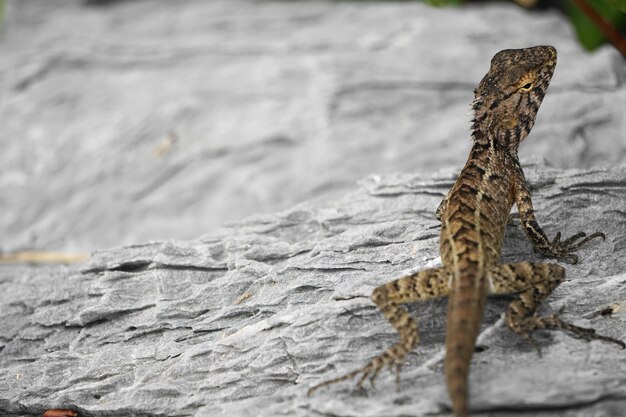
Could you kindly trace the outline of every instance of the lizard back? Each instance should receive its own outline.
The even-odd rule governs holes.
[[[463,402],[462,408],[467,406],[467,381],[469,365],[482,320],[484,307],[490,285],[486,271],[499,261],[504,231],[508,218],[508,214],[514,202],[511,182],[513,167],[511,162],[506,160],[503,153],[493,153],[490,148],[479,144],[474,144],[470,157],[452,189],[442,219],[440,246],[442,261],[450,270],[448,313],[446,337],[446,361],[445,365],[448,388],[453,399],[457,396],[457,402]]]

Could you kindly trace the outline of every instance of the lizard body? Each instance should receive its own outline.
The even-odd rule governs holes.
[[[488,294],[518,294],[518,298],[511,302],[506,313],[506,322],[509,328],[533,344],[532,332],[537,329],[562,330],[585,340],[604,340],[625,347],[622,341],[597,334],[591,329],[579,327],[563,321],[557,316],[538,316],[535,309],[565,278],[564,268],[558,264],[521,262],[509,264],[499,264],[504,233],[512,206],[517,205],[522,226],[536,250],[545,256],[576,263],[578,258],[573,252],[595,237],[605,237],[601,232],[588,235],[582,232],[562,241],[559,232],[551,242],[536,221],[528,187],[517,154],[518,146],[530,132],[556,65],[556,50],[550,46],[537,46],[530,48],[500,51],[492,59],[490,69],[475,91],[472,133],[473,144],[468,160],[455,183],[437,210],[437,217],[441,221],[440,248],[443,267],[424,270],[380,286],[373,291],[372,299],[400,335],[400,341],[361,368],[340,377],[320,383],[309,390],[309,394],[321,387],[361,375],[358,386],[368,379],[373,382],[383,367],[395,365],[397,373],[407,354],[417,345],[419,337],[417,325],[402,304],[449,296],[446,332],[445,376],[453,410],[457,417],[468,417],[468,379],[469,367],[483,315],[484,306]]]

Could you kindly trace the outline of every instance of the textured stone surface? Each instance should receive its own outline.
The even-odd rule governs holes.
[[[253,213],[272,212],[318,196],[338,196],[350,190],[358,179],[372,173],[425,172],[461,165],[467,155],[471,94],[498,49],[553,43],[559,51],[559,63],[535,130],[521,152],[548,158],[555,166],[578,168],[625,161],[626,71],[623,59],[608,46],[591,55],[581,50],[567,21],[557,13],[529,13],[509,3],[438,9],[415,2],[246,1],[242,0],[128,1],[88,7],[77,0],[7,0],[7,19],[0,36],[0,119],[1,123],[0,182],[0,251],[37,249],[82,251],[155,239],[191,239],[215,227]],[[168,149],[169,137],[178,138]]]
[[[445,302],[440,300],[411,308],[421,324],[422,342],[404,367],[400,392],[396,392],[393,375],[382,373],[376,389],[363,396],[347,382],[305,397],[308,386],[359,366],[395,341],[395,334],[368,299],[371,289],[409,270],[436,264],[439,226],[433,212],[454,178],[453,172],[433,176],[406,175],[372,176],[362,181],[360,188],[340,199],[300,204],[280,213],[254,216],[196,240],[155,242],[97,252],[86,265],[40,269],[0,266],[0,416],[39,416],[46,408],[65,407],[80,410],[80,416],[406,416],[445,415],[446,396],[440,364],[444,335]],[[534,416],[603,417],[620,415],[626,406],[626,352],[611,345],[578,341],[560,333],[539,334],[543,358],[502,325],[505,300],[490,301],[479,343],[484,349],[474,357],[471,379],[475,416]],[[525,166],[539,220],[551,237],[560,229],[566,237],[580,231],[606,231],[607,241],[594,243],[580,252],[580,265],[566,265],[568,280],[546,301],[546,311],[561,311],[565,319],[626,340],[626,169],[566,171],[533,164]],[[537,260],[521,228],[508,229],[503,260]],[[599,314],[610,305],[616,305],[614,315]]]

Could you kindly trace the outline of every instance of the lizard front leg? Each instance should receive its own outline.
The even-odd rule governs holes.
[[[563,321],[556,315],[545,316],[541,317],[536,315],[536,311],[541,301],[547,297],[565,278],[565,271],[563,267],[557,264],[549,263],[538,263],[520,262],[508,264],[498,265],[491,268],[488,274],[492,294],[502,294],[519,293],[519,298],[510,303],[506,313],[506,322],[509,328],[535,346],[537,346],[531,334],[537,329],[556,330],[565,331],[576,337],[589,341],[594,340],[601,340],[617,344],[622,348],[626,348],[625,344],[620,340],[605,336],[596,333],[595,329],[580,327]]]
[[[410,302],[417,302],[439,297],[444,297],[448,295],[448,271],[442,268],[424,270],[408,276],[403,277],[378,287],[372,292],[372,299],[388,320],[400,335],[400,341],[359,369],[333,379],[325,381],[309,388],[308,395],[320,388],[361,375],[357,385],[361,388],[364,381],[368,379],[372,385],[383,367],[395,365],[398,379],[401,365],[405,357],[419,342],[419,337],[417,324],[403,305]]]
[[[600,237],[605,241],[605,235],[600,232],[596,232],[590,235],[580,232],[564,240],[561,240],[561,232],[557,233],[554,239],[550,241],[536,220],[530,194],[523,172],[518,164],[514,186],[515,200],[518,210],[521,223],[526,233],[533,245],[535,252],[539,252],[545,256],[567,261],[573,264],[578,263],[578,256],[573,253],[585,244],[596,237]]]

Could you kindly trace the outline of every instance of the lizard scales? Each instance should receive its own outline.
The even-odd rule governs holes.
[[[573,252],[595,237],[605,237],[602,233],[585,234],[581,232],[563,241],[559,233],[550,241],[536,220],[528,187],[517,154],[518,147],[530,132],[556,65],[556,50],[551,46],[538,46],[530,48],[501,50],[492,58],[491,66],[474,93],[472,134],[473,144],[468,160],[453,186],[437,210],[437,217],[441,221],[440,250],[443,266],[418,272],[383,285],[373,290],[372,299],[400,335],[400,341],[362,367],[345,375],[321,383],[309,389],[309,395],[321,387],[361,375],[358,386],[368,379],[373,382],[383,367],[395,365],[397,376],[407,353],[419,342],[418,326],[402,304],[449,296],[446,332],[445,376],[453,411],[459,417],[468,417],[468,376],[470,363],[483,315],[484,306],[488,294],[519,294],[506,311],[506,322],[509,328],[533,344],[532,332],[537,329],[562,330],[585,340],[604,340],[625,347],[622,341],[597,334],[594,329],[578,327],[563,321],[556,315],[541,317],[535,314],[539,305],[565,278],[564,268],[557,264],[521,262],[509,264],[499,264],[504,233],[512,205],[517,205],[522,227],[536,250],[545,256],[576,263],[578,258]]]

